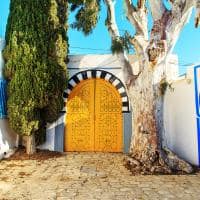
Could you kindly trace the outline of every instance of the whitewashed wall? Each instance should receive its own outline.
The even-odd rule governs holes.
[[[18,146],[17,141],[17,136],[15,132],[9,127],[9,124],[7,119],[0,119],[0,159],[1,159],[5,157],[9,157],[13,152],[14,154],[15,147]]]
[[[99,69],[104,70],[113,74],[123,82],[124,82],[123,79],[121,71],[121,67],[120,63],[117,58],[118,57],[111,55],[113,54],[107,54],[103,55],[74,55],[69,56],[70,63],[69,61],[68,66],[69,78],[70,78],[77,73],[81,71],[95,69],[93,70]]]
[[[78,72],[90,69],[99,69],[107,71],[113,74],[118,78],[124,83],[123,77],[122,74],[122,67],[117,57],[117,56],[110,54],[99,54],[94,55],[73,55],[69,56],[68,70],[69,74],[69,78],[70,78]],[[166,65],[167,76],[169,80],[174,80],[177,78],[178,74],[178,59],[177,55],[170,55],[167,60]],[[134,68],[137,68],[138,64],[137,59],[135,55],[130,55],[129,58]]]
[[[57,120],[51,124],[49,124],[47,125],[46,138],[46,142],[41,145],[37,147],[40,149],[46,149],[52,151],[56,151],[63,152],[64,140],[64,131],[65,127],[64,120],[65,115],[63,112],[58,119],[59,120]]]
[[[196,120],[195,99],[195,93],[194,84],[193,67],[188,71],[187,75],[180,78],[171,85],[172,88],[167,90],[165,96],[164,110],[165,132],[163,135],[164,139],[164,142],[167,146],[181,157],[193,164],[199,165],[198,154],[198,149],[197,126]]]

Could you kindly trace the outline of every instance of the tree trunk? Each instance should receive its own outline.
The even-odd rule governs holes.
[[[158,140],[156,127],[156,123],[155,112],[154,113],[156,103],[154,95],[153,84],[152,86],[153,80],[153,73],[151,69],[145,69],[141,75],[135,83],[135,84],[129,93],[130,93],[133,98],[131,99],[131,103],[133,110],[133,131],[134,133],[132,142],[131,147],[131,151],[134,155],[136,157],[140,160],[145,162],[150,159],[154,155],[158,148]]]
[[[152,168],[159,159],[159,152],[160,148],[159,141],[159,136],[157,127],[156,116],[155,109],[156,111],[156,102],[158,96],[158,92],[154,86],[154,70],[150,66],[146,66],[143,71],[135,82],[133,86],[130,87],[128,92],[131,97],[130,100],[133,112],[133,130],[132,141],[130,149],[131,155],[138,163],[135,169],[136,171],[139,169],[145,172],[154,170]]]
[[[35,153],[36,152],[35,139],[35,135],[33,134],[29,136],[25,136],[26,146],[26,153],[29,155],[31,155]]]
[[[143,71],[135,82],[128,90],[129,95],[133,113],[133,131],[130,149],[131,157],[127,160],[126,166],[134,173],[141,173],[146,174],[161,173],[168,174],[174,171],[184,171],[190,173],[193,171],[190,165],[181,159],[176,156],[172,152],[168,150],[166,151],[162,149],[162,131],[164,130],[163,119],[163,99],[164,91],[166,88],[166,83],[161,84],[163,79],[163,70],[162,66],[154,66],[153,68],[150,66],[146,66]]]

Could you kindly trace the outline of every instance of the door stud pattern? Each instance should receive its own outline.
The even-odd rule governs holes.
[[[73,89],[68,98],[67,107],[66,127],[65,136],[65,151],[90,151],[113,152],[122,152],[122,114],[121,110],[122,104],[120,95],[114,86],[108,82],[102,79],[97,78],[95,79],[89,79],[82,81]]]

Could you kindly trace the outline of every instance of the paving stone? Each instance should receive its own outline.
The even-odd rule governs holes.
[[[3,160],[0,164],[0,200],[4,199],[9,200],[49,200],[112,200],[174,200],[178,199],[185,200],[199,200],[200,194],[200,173],[192,175],[154,176],[132,176],[131,174],[123,165],[124,154],[102,153],[67,153],[62,157],[42,161],[24,160]]]

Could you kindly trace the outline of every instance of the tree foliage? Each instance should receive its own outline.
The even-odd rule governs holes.
[[[97,23],[99,18],[100,4],[100,0],[69,0],[69,1],[71,4],[71,11],[77,11],[75,17],[75,21],[72,25],[72,28],[74,28],[80,31],[82,31],[85,35],[89,35],[95,27]]]
[[[123,52],[123,51],[127,51],[129,53],[130,50],[133,49],[132,44],[130,42],[131,38],[130,34],[126,31],[124,35],[117,38],[112,39],[111,50],[113,54],[117,54]]]
[[[7,25],[6,34],[6,47],[4,51],[4,57],[6,62],[4,74],[9,81],[8,88],[8,113],[10,125],[18,134],[28,136],[34,133],[41,135],[45,130],[45,126],[47,122],[53,122],[58,116],[59,111],[62,109],[63,105],[62,95],[66,84],[66,79],[67,75],[66,71],[67,53],[67,42],[66,31],[67,27],[66,23],[67,17],[67,0],[11,0],[10,5],[10,12]]]

